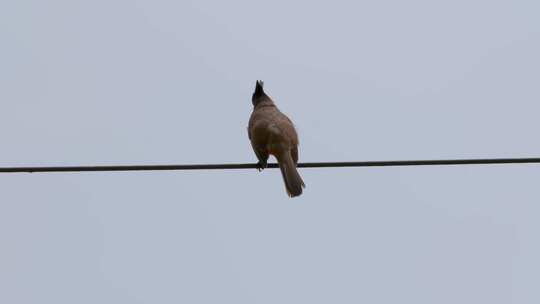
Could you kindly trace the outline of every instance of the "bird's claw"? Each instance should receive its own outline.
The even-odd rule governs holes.
[[[257,170],[260,172],[264,170],[268,166],[267,162],[265,162],[259,161],[257,164]]]

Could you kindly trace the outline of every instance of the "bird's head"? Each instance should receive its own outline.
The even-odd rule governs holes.
[[[263,81],[259,80],[257,80],[255,90],[252,96],[252,100],[253,106],[255,106],[261,102],[264,101],[268,100],[272,101],[271,100],[268,95],[264,92],[263,87],[264,84]]]

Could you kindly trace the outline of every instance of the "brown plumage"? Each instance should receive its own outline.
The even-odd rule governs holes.
[[[257,81],[255,90],[252,97],[252,101],[254,108],[249,121],[248,130],[248,135],[255,153],[258,159],[259,170],[266,168],[268,159],[270,154],[275,156],[279,164],[287,192],[290,197],[298,196],[302,194],[302,189],[305,185],[297,170],[296,166],[298,161],[298,136],[291,120],[278,109],[271,98],[263,91],[263,81]]]

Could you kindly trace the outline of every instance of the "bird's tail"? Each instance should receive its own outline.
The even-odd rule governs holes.
[[[305,185],[302,179],[297,170],[296,165],[293,161],[290,152],[287,153],[279,157],[278,158],[279,167],[283,177],[284,182],[287,192],[290,197],[295,197],[301,195]]]

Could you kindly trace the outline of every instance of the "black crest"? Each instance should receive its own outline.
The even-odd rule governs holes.
[[[253,94],[254,99],[255,97],[259,97],[265,95],[265,93],[263,89],[264,83],[263,81],[259,80],[257,80],[255,90]]]
[[[263,101],[268,100],[269,100],[268,96],[266,94],[263,89],[263,85],[264,85],[263,81],[259,80],[257,80],[255,90],[252,97],[252,102],[254,106]]]

